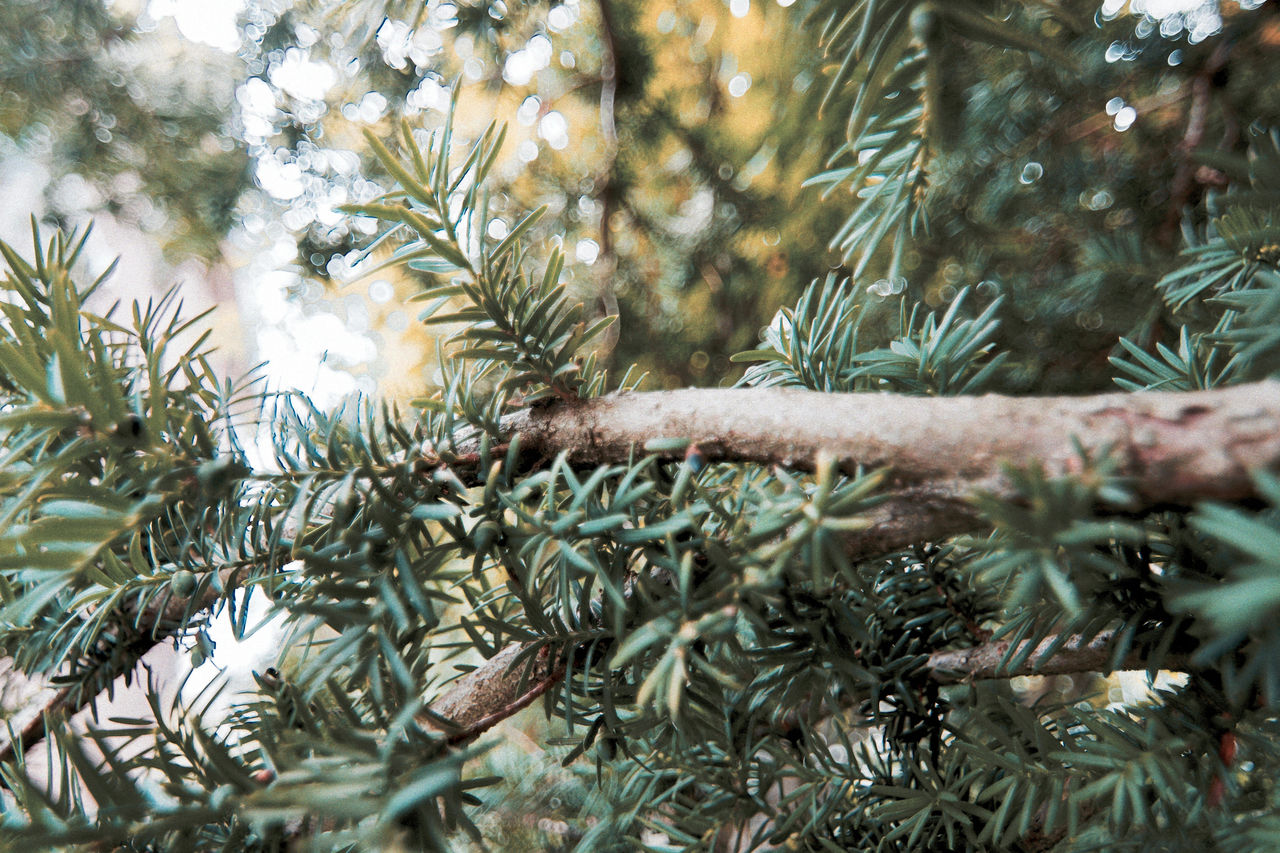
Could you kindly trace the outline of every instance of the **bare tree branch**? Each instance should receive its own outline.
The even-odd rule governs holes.
[[[527,651],[532,645],[515,641],[479,667],[458,679],[442,697],[430,706],[431,714],[451,721],[450,742],[456,744],[468,742],[496,724],[522,710],[562,679],[566,668],[537,653],[527,666],[512,663],[520,659],[530,660]],[[976,680],[991,680],[1033,675],[1058,675],[1147,669],[1148,663],[1141,651],[1130,652],[1117,668],[1110,665],[1114,633],[1105,630],[1086,642],[1077,635],[1063,640],[1058,636],[1048,637],[1014,667],[1000,665],[1009,655],[1012,640],[995,641],[968,648],[934,652],[924,666],[931,678],[939,683],[950,684]],[[1187,656],[1170,654],[1161,659],[1162,669],[1182,672],[1188,665]]]
[[[558,402],[521,411],[503,421],[508,438],[518,437],[523,452],[550,459],[566,449],[572,462],[588,466],[626,462],[634,451],[655,438],[685,438],[697,443],[707,461],[738,461],[811,471],[821,453],[836,459],[843,470],[889,468],[888,499],[871,518],[872,524],[848,543],[852,557],[867,556],[973,529],[981,522],[971,500],[979,492],[1014,497],[1005,467],[1040,464],[1050,476],[1081,472],[1078,445],[1094,453],[1108,452],[1130,484],[1137,503],[1130,510],[1187,505],[1206,499],[1236,501],[1257,497],[1251,471],[1280,467],[1280,382],[1265,382],[1212,391],[1119,393],[1082,397],[1016,398],[1002,396],[927,398],[888,394],[832,394],[782,388],[705,389],[615,394],[590,400]]]

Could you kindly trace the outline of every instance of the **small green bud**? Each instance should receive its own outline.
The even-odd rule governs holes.
[[[188,598],[195,593],[198,583],[196,576],[189,570],[182,569],[173,574],[170,585],[171,589],[175,595],[184,598]]]
[[[137,414],[129,413],[114,427],[114,433],[117,438],[132,443],[141,439],[144,431],[143,421]]]

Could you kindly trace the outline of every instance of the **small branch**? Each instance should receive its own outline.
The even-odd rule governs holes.
[[[187,625],[183,618],[189,612],[198,612],[214,606],[234,582],[236,574],[244,570],[244,565],[219,570],[219,584],[208,584],[196,600],[173,596],[156,601],[138,618],[126,613],[118,620],[118,631],[129,638],[125,642],[135,647],[135,652],[99,669],[106,674],[106,683],[110,683],[135,667],[147,651],[182,632]],[[24,753],[47,735],[46,722],[55,722],[72,716],[93,702],[99,694],[86,692],[82,685],[77,684],[61,689],[47,701],[39,713],[16,733],[16,738],[0,746],[0,762],[11,761],[19,751]],[[5,785],[0,776],[0,788]]]
[[[1231,50],[1231,40],[1223,40],[1191,81],[1191,101],[1187,113],[1187,123],[1183,138],[1175,150],[1177,165],[1170,187],[1167,214],[1157,234],[1159,241],[1168,248],[1174,245],[1184,210],[1192,198],[1198,168],[1192,154],[1201,145],[1207,124],[1215,76],[1225,67]]]
[[[474,670],[458,679],[430,708],[432,715],[453,722],[448,739],[451,744],[465,743],[531,704],[565,676],[563,662],[552,662],[545,645],[528,665],[512,665],[531,645],[515,641]],[[976,680],[995,680],[1031,675],[1054,675],[1110,672],[1112,632],[1106,630],[1085,643],[1077,636],[1068,638],[1057,651],[1049,653],[1059,636],[1046,637],[1017,667],[1001,667],[1013,642],[1009,641],[992,642],[965,649],[934,652],[924,666],[933,680],[946,685]],[[1126,655],[1119,670],[1144,670],[1149,665],[1141,651]],[[1170,654],[1162,662],[1162,669],[1181,672],[1189,666],[1187,656]]]
[[[73,688],[69,687],[58,691],[52,698],[48,700],[41,711],[16,733],[16,739],[4,744],[0,749],[0,762],[10,761],[16,754],[15,746],[20,746],[23,753],[30,747],[44,738],[46,731],[46,721],[70,709],[72,714],[81,707],[72,701]],[[0,787],[6,787],[4,779],[0,776]]]
[[[603,48],[602,54],[600,111],[601,129],[611,162],[616,155],[617,147],[617,137],[614,111],[617,91],[618,75],[618,47],[615,24],[610,0],[598,0]]]
[[[598,0],[602,42],[601,90],[599,107],[601,130],[605,151],[605,157],[601,170],[599,199],[601,207],[600,222],[600,254],[597,259],[600,296],[607,315],[619,315],[619,306],[614,288],[614,279],[617,269],[617,259],[611,228],[611,219],[617,204],[618,186],[616,170],[619,149],[615,114],[619,72],[618,61],[618,44],[615,19],[610,0]],[[607,355],[616,345],[620,333],[616,323],[607,329],[600,346],[600,356]]]
[[[1113,632],[1104,631],[1085,643],[1079,635],[1068,638],[1055,652],[1050,649],[1060,640],[1060,636],[1051,636],[1039,643],[1023,662],[1013,667],[1001,667],[1001,662],[1009,657],[1013,642],[1006,640],[986,643],[972,648],[935,652],[929,657],[926,667],[934,680],[944,684],[975,680],[985,680],[1032,675],[1054,675],[1146,669],[1149,665],[1142,651],[1131,652],[1118,667],[1110,667]],[[1162,669],[1181,671],[1188,667],[1188,659],[1181,655],[1168,655],[1162,662]],[[1027,647],[1023,644],[1018,649],[1019,654]]]
[[[564,660],[552,659],[550,647],[544,646],[526,658],[526,663],[517,666],[516,662],[529,646],[523,643],[512,643],[483,664],[455,681],[448,691],[430,706],[432,715],[449,720],[452,725],[448,735],[448,742],[455,745],[468,742],[495,725],[527,707],[563,678],[565,671]],[[435,726],[434,720],[423,718]]]

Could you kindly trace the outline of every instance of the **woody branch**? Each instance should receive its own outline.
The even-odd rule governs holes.
[[[788,389],[709,389],[617,394],[589,400],[558,402],[521,411],[504,420],[505,438],[518,438],[525,455],[547,459],[567,450],[572,463],[585,466],[624,462],[651,438],[685,438],[697,443],[707,461],[748,462],[812,471],[820,455],[835,459],[843,470],[888,468],[887,500],[874,510],[869,528],[851,535],[846,547],[855,559],[975,529],[983,524],[971,500],[980,492],[1015,498],[1005,467],[1037,463],[1052,475],[1080,471],[1080,447],[1109,453],[1118,474],[1127,478],[1136,502],[1128,511],[1191,504],[1199,500],[1240,501],[1258,497],[1251,471],[1280,468],[1280,382],[1266,382],[1212,391],[1123,393],[1078,397],[1018,398],[1000,396],[928,398],[883,394],[830,394]],[[539,657],[525,666],[512,665],[525,648],[515,643],[458,681],[430,708],[437,717],[452,721],[450,740],[466,741],[531,703],[564,675],[562,665]],[[938,681],[1101,670],[1110,658],[1105,637],[1085,643],[1069,640],[1046,659],[1037,649],[1015,670],[999,666],[1007,649],[995,644],[934,654],[927,665]],[[72,713],[95,697],[61,692],[47,710]],[[41,738],[42,723],[34,721],[0,754],[3,758]]]

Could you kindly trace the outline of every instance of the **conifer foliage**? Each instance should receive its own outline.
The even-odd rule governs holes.
[[[1140,89],[1175,43],[1082,1],[811,0],[793,11],[792,27],[820,30],[830,66],[821,124],[843,126],[844,141],[814,181],[849,209],[830,241],[843,266],[776,315],[736,387],[664,392],[608,370],[596,347],[615,318],[591,316],[562,276],[564,256],[535,209],[493,240],[486,198],[504,130],[458,141],[451,124],[370,135],[369,147],[394,189],[346,212],[381,223],[379,245],[420,278],[421,320],[441,327],[442,382],[407,409],[361,400],[324,412],[301,396],[215,375],[198,328],[175,297],[94,314],[76,262],[84,238],[38,231],[28,254],[7,245],[0,339],[0,643],[21,672],[50,679],[58,691],[39,720],[11,733],[0,764],[5,849],[256,850],[460,849],[513,843],[511,810],[554,821],[523,849],[696,851],[1264,849],[1280,844],[1280,392],[1269,378],[1280,365],[1280,16],[1275,3],[1224,5],[1222,31],[1183,45],[1191,123],[1167,169],[1134,167],[1168,135],[1168,119],[1123,155],[1082,140],[1083,103],[1105,104],[1103,55],[1122,26]],[[257,692],[170,708],[148,682],[153,719],[97,719],[76,735],[64,723],[122,677],[145,680],[140,655],[171,640],[207,653],[209,619],[225,611],[246,632],[250,598],[265,597],[288,628],[278,668],[259,674]],[[1068,385],[1052,361],[1079,357],[1086,337],[1033,353],[1005,328],[1056,327],[1068,315],[1090,331],[1124,325],[1074,388],[1114,379],[1121,390],[1089,398],[1030,397]],[[531,705],[546,711],[564,766],[516,767],[495,742],[496,725]],[[1016,188],[1044,180],[1055,203],[1030,224]],[[1106,675],[1121,669],[1159,683],[1108,702]],[[947,257],[1004,278],[945,288]],[[1125,198],[1127,215],[1083,213],[1104,192]],[[522,775],[576,792],[552,802]],[[1223,69],[1250,81],[1255,99],[1241,99]],[[1169,209],[1184,232],[1181,250],[1166,228]],[[268,459],[247,444],[270,435]]]

